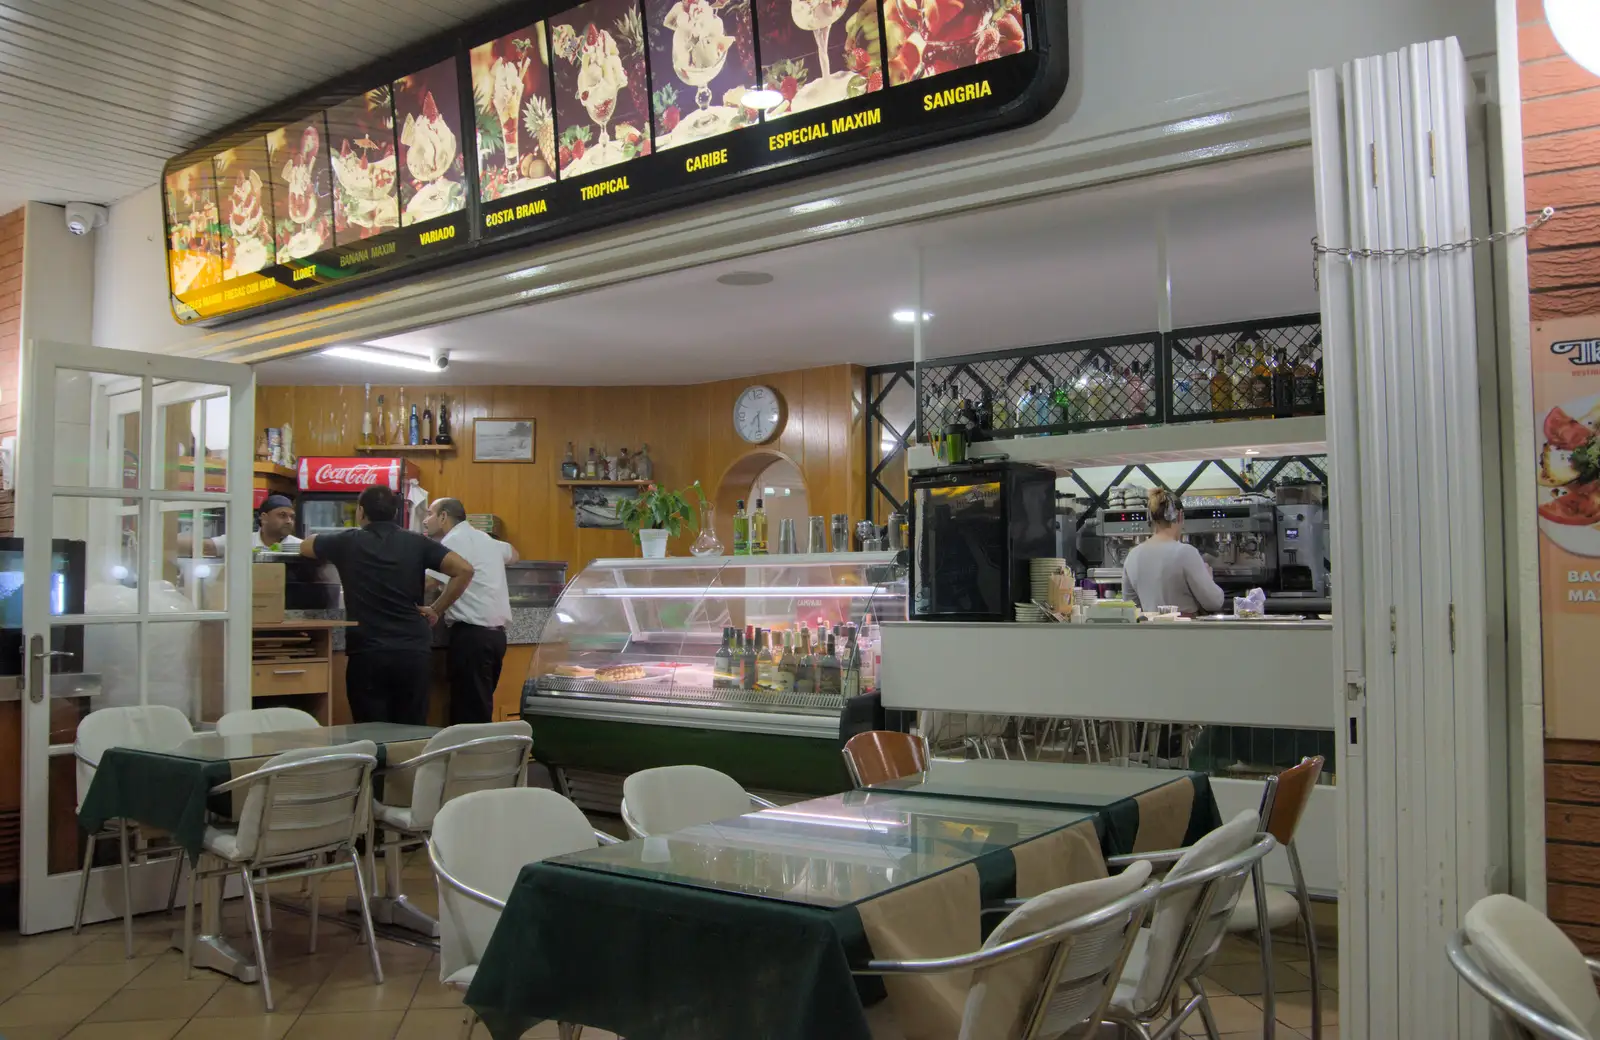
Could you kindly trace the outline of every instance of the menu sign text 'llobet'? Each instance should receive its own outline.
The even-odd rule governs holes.
[[[168,269],[174,315],[185,323],[251,314],[406,269],[421,270],[460,256],[538,242],[727,196],[730,192],[1031,122],[1049,110],[1065,88],[1065,13],[1047,0],[590,0],[542,13],[522,4],[431,45],[439,57],[425,67],[322,90],[315,99],[169,162],[164,177]]]

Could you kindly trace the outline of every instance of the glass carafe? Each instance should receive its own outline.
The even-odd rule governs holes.
[[[724,547],[715,534],[715,507],[708,503],[700,508],[700,526],[698,535],[690,548],[691,554],[696,557],[719,556],[724,555]]]

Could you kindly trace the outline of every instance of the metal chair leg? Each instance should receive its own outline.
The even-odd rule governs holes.
[[[183,932],[183,957],[186,981],[192,979],[194,928],[194,912],[196,891],[198,883],[196,877],[197,870],[191,866],[184,913]]]
[[[312,875],[304,879],[308,882],[309,922],[309,952],[313,954],[317,952],[318,933],[320,906],[320,882],[323,875]]]
[[[1273,970],[1271,947],[1271,932],[1266,915],[1266,892],[1262,864],[1258,861],[1250,872],[1257,912],[1258,937],[1263,977],[1263,1040],[1274,1040],[1276,1023],[1275,1010],[1275,980]]]
[[[245,892],[254,947],[266,1011],[271,1012],[275,1010],[269,982],[267,961],[259,912],[256,902],[257,895],[251,873],[247,866],[239,870],[245,886]]]
[[[124,907],[123,912],[125,951],[127,959],[133,959],[133,933],[132,920],[133,916],[129,838],[129,828],[126,820],[119,820],[120,858]]]
[[[1286,844],[1286,854],[1288,858],[1300,913],[1303,932],[1308,952],[1309,972],[1311,983],[1311,1040],[1322,1040],[1323,1011],[1320,961],[1308,892],[1295,844],[1292,840]]]
[[[183,856],[181,852],[174,856],[174,862],[173,873],[169,891],[169,900],[167,906],[167,912],[170,917],[175,907],[183,866]]]
[[[379,953],[377,949],[365,879],[362,874],[360,858],[353,849],[349,851],[352,861],[352,865],[357,877],[357,885],[364,936],[369,948],[369,953],[376,982],[382,984],[383,976]]]
[[[1199,984],[1191,981],[1191,985],[1200,999],[1198,1008],[1208,1040],[1220,1040],[1220,1033],[1212,1010],[1209,1004],[1208,998]]]
[[[73,934],[78,935],[81,931],[85,909],[87,892],[92,866],[93,858],[98,844],[99,834],[92,834],[88,836],[80,880],[73,929]]]

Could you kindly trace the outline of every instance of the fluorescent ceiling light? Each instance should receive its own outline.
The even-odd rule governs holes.
[[[771,109],[784,102],[784,96],[780,91],[769,89],[758,89],[745,92],[740,100],[746,107],[762,109]]]
[[[1247,448],[1244,453],[1247,456],[1255,456],[1260,454],[1260,450],[1252,448]]]
[[[1558,43],[1575,62],[1590,72],[1600,76],[1600,6],[1592,0],[1544,0],[1544,10],[1547,21]]]
[[[363,362],[422,372],[437,373],[440,368],[428,358],[415,355],[362,346],[337,346],[321,351],[323,356]]]
[[[875,586],[787,586],[777,587],[684,587],[674,588],[641,586],[637,587],[596,587],[582,590],[581,595],[597,597],[631,599],[671,598],[697,595],[707,599],[748,598],[826,597],[833,598],[871,598],[876,595],[887,595],[888,591]]]
[[[897,310],[892,313],[893,320],[900,323],[908,324],[913,323],[916,319],[916,314],[914,310],[909,308]],[[929,312],[924,311],[921,318],[925,322],[931,319],[933,315]]]

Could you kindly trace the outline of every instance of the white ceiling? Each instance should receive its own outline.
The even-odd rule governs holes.
[[[110,203],[158,181],[164,160],[229,124],[500,5],[504,0],[271,0],[0,0],[0,214],[28,201]]]
[[[1158,328],[1159,223],[1166,220],[1174,324],[1181,327],[1318,310],[1309,249],[1314,223],[1309,153],[1303,150],[1231,162],[881,231],[844,236],[711,266],[694,268],[477,316],[372,342],[421,355],[440,348],[451,352],[448,384],[610,385],[691,383],[845,362],[879,364],[912,358],[911,330],[889,316],[915,302],[919,252],[924,272],[926,357],[1149,331]],[[310,355],[261,364],[257,378],[270,384],[355,384],[373,378],[371,366]],[[768,272],[774,281],[759,287],[728,287],[715,278],[733,270]]]

